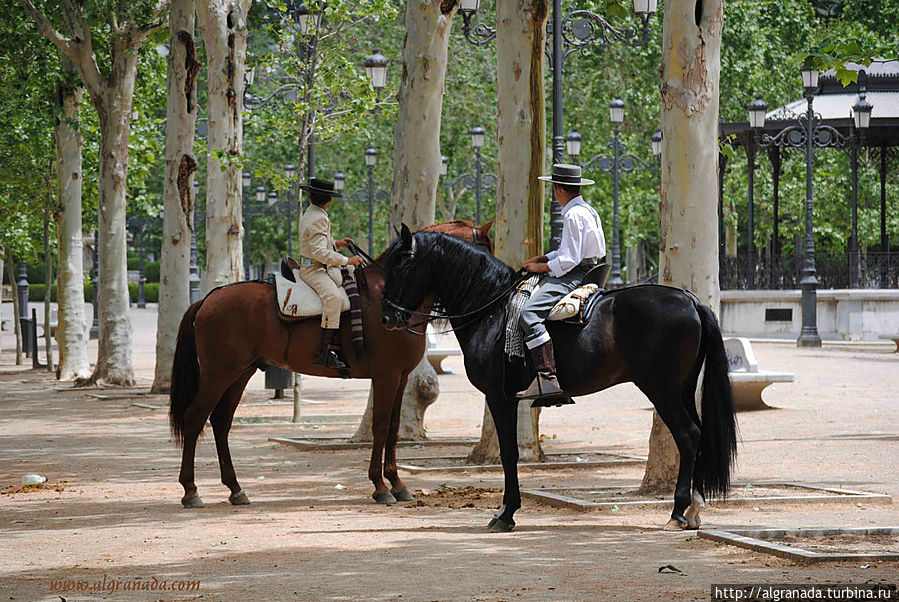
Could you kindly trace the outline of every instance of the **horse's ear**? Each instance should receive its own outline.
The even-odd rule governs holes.
[[[488,222],[480,226],[479,229],[480,232],[485,235],[489,232],[494,224],[495,220],[495,217]]]
[[[394,233],[395,231],[395,235],[398,239],[400,236],[400,232],[396,225],[392,225]]]
[[[402,222],[401,227],[401,235],[402,239],[405,244],[411,244],[412,240],[412,234],[410,230],[406,224]]]

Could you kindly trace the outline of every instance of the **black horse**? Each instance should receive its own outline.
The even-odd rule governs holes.
[[[713,312],[684,290],[658,285],[643,285],[608,292],[599,300],[586,327],[556,322],[547,325],[556,350],[558,378],[565,391],[573,396],[587,395],[630,380],[648,397],[671,432],[681,455],[671,519],[665,528],[699,528],[699,510],[706,495],[726,495],[736,451],[736,424],[723,340]],[[411,233],[404,224],[400,236],[391,246],[386,257],[381,321],[391,329],[409,328],[412,317],[429,297],[439,302],[450,318],[463,352],[467,377],[485,396],[497,430],[505,478],[504,503],[488,527],[492,531],[510,531],[514,526],[513,514],[521,505],[517,469],[517,393],[528,385],[534,375],[524,360],[506,358],[503,341],[505,308],[518,277],[514,270],[476,246],[446,235],[428,232]],[[704,366],[699,416],[696,400],[697,382]]]

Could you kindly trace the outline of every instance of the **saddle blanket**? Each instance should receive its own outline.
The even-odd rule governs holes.
[[[519,323],[520,315],[523,308],[528,299],[538,290],[542,279],[538,274],[522,282],[510,299],[505,328],[505,352],[508,357],[525,357],[524,334]],[[564,296],[551,310],[547,319],[549,321],[567,321],[571,323],[583,325],[589,320],[588,301],[601,288],[596,284],[591,283],[582,285]]]
[[[283,316],[290,318],[301,318],[318,316],[322,314],[323,310],[321,299],[315,291],[299,277],[299,269],[292,269],[295,282],[286,279],[281,273],[275,272],[275,284],[278,306]],[[339,270],[328,270],[329,275],[340,288],[343,304],[342,311],[348,311],[352,308],[346,290],[341,286],[342,278]]]

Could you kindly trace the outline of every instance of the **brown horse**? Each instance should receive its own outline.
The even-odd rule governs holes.
[[[236,505],[249,504],[249,499],[238,483],[229,450],[228,435],[234,414],[248,381],[257,369],[269,364],[307,375],[339,378],[338,370],[312,365],[321,341],[320,319],[316,318],[290,323],[280,320],[273,286],[260,282],[240,282],[213,290],[203,299],[191,305],[185,313],[179,328],[172,374],[169,418],[174,437],[183,450],[179,481],[184,488],[183,505],[190,508],[203,506],[195,485],[194,462],[196,442],[207,420],[212,424],[223,483],[231,490],[229,501]],[[408,376],[422,359],[426,344],[424,335],[384,329],[380,319],[384,275],[381,266],[375,264],[362,268],[360,295],[364,332],[364,355],[357,357],[350,342],[350,320],[341,320],[341,340],[350,365],[351,378],[371,378],[373,391],[373,444],[368,474],[375,487],[373,497],[380,504],[414,499],[396,471],[396,449],[401,403]],[[478,227],[468,220],[433,225],[426,229],[452,234],[493,251],[489,233],[493,221]],[[392,484],[389,490],[383,476]]]

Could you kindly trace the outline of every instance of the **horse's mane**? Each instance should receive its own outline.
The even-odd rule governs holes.
[[[431,269],[426,271],[436,274],[436,281],[431,283],[443,304],[457,313],[467,311],[493,297],[503,288],[509,286],[515,274],[514,270],[485,250],[461,238],[439,232],[420,231],[415,233],[417,262],[424,262],[425,268],[439,266],[439,270]],[[392,243],[388,253],[392,252],[402,240],[398,239]]]

